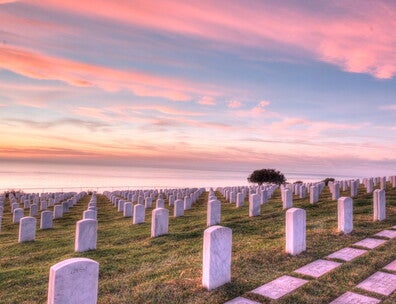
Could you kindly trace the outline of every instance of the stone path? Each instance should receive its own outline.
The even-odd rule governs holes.
[[[298,269],[294,270],[294,273],[301,274],[315,279],[320,277],[337,268],[343,264],[338,261],[348,262],[383,244],[396,237],[396,225],[389,229],[378,232],[375,236],[389,239],[387,240],[372,238],[367,238],[351,245],[365,249],[347,247],[337,251],[327,256],[326,259],[336,259],[338,262],[334,261],[320,259],[312,262]],[[356,286],[359,289],[383,296],[390,296],[396,289],[396,259],[382,269],[389,272],[379,271],[376,272]],[[291,293],[300,287],[309,282],[309,280],[307,280],[288,275],[284,275],[253,290],[251,292],[268,298],[273,300],[277,300],[286,295]],[[331,302],[330,304],[346,304],[350,303],[369,304],[381,303],[380,299],[375,298],[348,291]],[[223,304],[258,304],[258,302],[242,297],[238,297]]]

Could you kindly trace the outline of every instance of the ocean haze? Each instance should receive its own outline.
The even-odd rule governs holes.
[[[164,188],[205,187],[243,186],[248,185],[247,178],[251,172],[246,170],[219,170],[197,169],[163,168],[128,166],[103,166],[52,163],[52,164],[21,162],[1,163],[0,170],[0,190],[21,189],[27,192],[56,191],[78,191],[82,189],[89,189],[102,191],[120,188],[130,189],[143,188]],[[292,182],[299,180],[306,182],[316,182],[328,177],[333,177],[337,179],[347,179],[356,178],[356,176],[341,175],[337,176],[324,173],[286,173],[287,181]]]

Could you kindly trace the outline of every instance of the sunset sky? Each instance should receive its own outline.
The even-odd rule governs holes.
[[[9,162],[17,160],[51,162],[198,168],[225,170],[268,167],[290,172],[335,172],[370,176],[396,174],[396,1],[232,1],[228,0],[204,1],[116,1],[102,0],[88,1],[38,0],[14,1],[0,0],[0,160]]]

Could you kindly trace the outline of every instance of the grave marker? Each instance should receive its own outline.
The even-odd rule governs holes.
[[[51,266],[50,270],[48,292],[48,304],[62,304],[66,303],[75,304],[79,303],[90,304],[97,304],[99,268],[99,263],[90,259],[84,258],[72,258],[63,261]]]
[[[232,240],[232,231],[230,228],[219,226],[211,226],[204,231],[203,254],[203,263],[202,284],[207,290],[211,290],[223,285],[224,284],[231,281],[231,262]]]

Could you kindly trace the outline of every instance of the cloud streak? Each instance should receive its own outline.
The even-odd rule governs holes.
[[[396,55],[393,48],[396,38],[393,30],[396,26],[396,5],[388,1],[364,2],[357,7],[355,1],[345,1],[336,4],[332,2],[318,4],[314,12],[309,8],[297,5],[291,0],[288,5],[266,2],[258,2],[243,6],[240,1],[200,1],[192,4],[184,1],[156,1],[155,3],[143,1],[135,1],[133,5],[126,2],[111,2],[104,0],[97,0],[96,5],[83,1],[41,1],[26,1],[40,7],[86,15],[96,18],[102,18],[156,31],[165,31],[184,36],[198,37],[205,40],[264,49],[278,49],[284,46],[298,49],[306,57],[310,56],[337,66],[346,71],[357,73],[366,73],[378,78],[389,79],[396,75]],[[255,22],[246,22],[246,20],[255,20]]]
[[[106,127],[109,127],[109,125],[103,122],[83,120],[78,119],[74,118],[67,118],[50,121],[38,121],[26,119],[10,118],[7,123],[12,125],[16,123],[25,125],[27,127],[31,128],[44,129],[60,127],[69,126],[75,126],[80,128],[82,127],[95,132],[101,130]]]
[[[56,57],[48,56],[13,47],[8,47],[4,46],[0,48],[0,69],[5,69],[27,77],[43,80],[55,80],[62,81],[70,85],[77,87],[97,87],[106,91],[112,92],[124,89],[130,90],[134,94],[138,96],[143,96],[160,97],[175,101],[187,101],[192,99],[194,94],[205,92],[205,88],[200,88],[195,84],[169,77],[161,77],[142,72],[132,71],[125,71],[94,65],[87,64]]]

